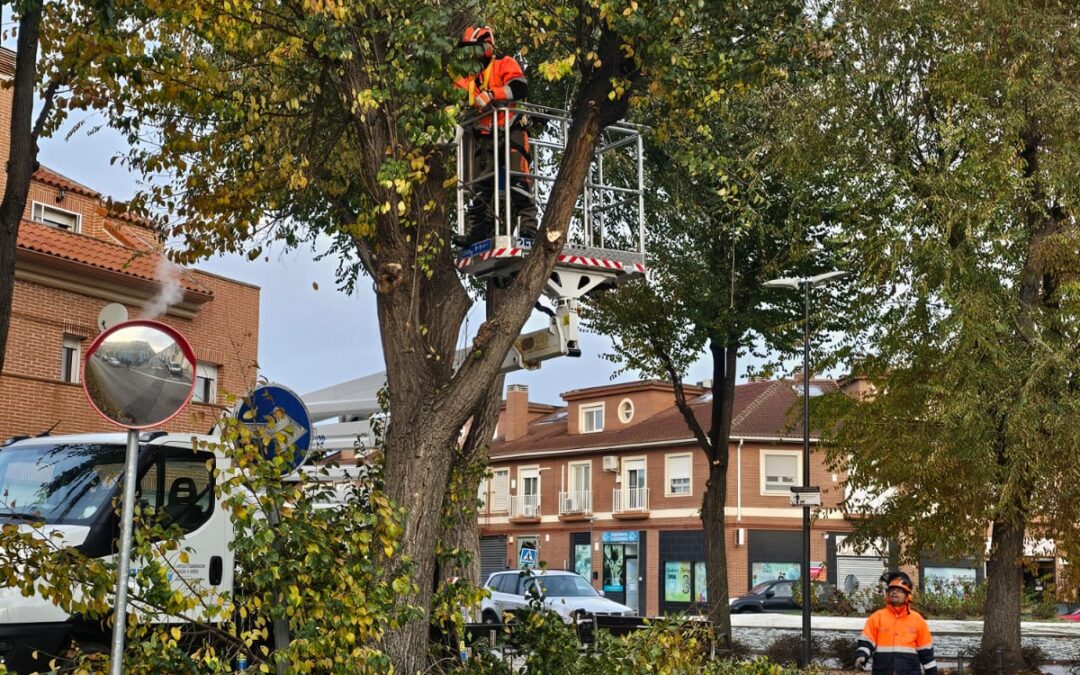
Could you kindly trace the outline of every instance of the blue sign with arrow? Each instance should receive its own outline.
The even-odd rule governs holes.
[[[283,434],[287,445],[294,448],[292,467],[297,467],[306,460],[312,440],[312,423],[306,406],[297,394],[284,386],[273,384],[268,384],[257,387],[244,398],[237,409],[236,414],[238,420],[253,429],[264,428],[271,434]],[[278,447],[278,441],[271,438],[264,448],[266,458],[271,459],[284,449]]]

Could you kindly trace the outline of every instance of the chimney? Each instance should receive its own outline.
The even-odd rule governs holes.
[[[528,411],[528,385],[507,385],[504,440],[510,442],[518,439],[526,435],[529,420]]]

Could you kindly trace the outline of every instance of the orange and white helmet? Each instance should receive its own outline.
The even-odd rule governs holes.
[[[465,30],[461,41],[458,45],[463,46],[484,45],[484,56],[490,59],[494,52],[494,36],[492,30],[486,26],[468,26]]]
[[[886,593],[893,588],[899,588],[905,592],[909,597],[913,594],[914,585],[910,577],[906,573],[899,571],[886,573],[882,575],[881,580],[886,586],[885,591]]]

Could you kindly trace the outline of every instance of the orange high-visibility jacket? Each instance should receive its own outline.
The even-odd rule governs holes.
[[[493,58],[485,68],[474,75],[461,78],[456,80],[455,84],[468,92],[470,105],[472,105],[479,93],[490,90],[494,101],[514,101],[514,95],[511,85],[517,81],[523,84],[527,82],[523,71],[515,59],[509,56],[504,56],[497,58]],[[489,114],[481,118],[478,122],[478,126],[482,133],[490,130],[493,117]],[[507,124],[509,112],[501,112],[500,125]]]
[[[935,660],[932,639],[927,623],[919,613],[911,610],[909,604],[899,608],[888,606],[872,614],[867,620],[858,642],[857,657],[873,658],[873,674],[878,675],[919,675],[924,672],[928,675],[937,675],[937,665]]]

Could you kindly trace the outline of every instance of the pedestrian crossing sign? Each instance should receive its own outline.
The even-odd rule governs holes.
[[[529,547],[522,547],[519,552],[519,567],[523,568],[529,566],[535,566],[538,561],[538,553],[537,549]]]

